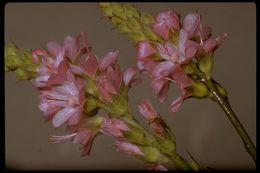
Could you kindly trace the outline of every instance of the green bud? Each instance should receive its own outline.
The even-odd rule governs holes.
[[[108,17],[112,17],[113,15],[113,9],[111,8],[104,8],[103,11],[105,16]]]
[[[139,14],[140,15],[137,9],[130,5],[122,5],[123,9],[124,7],[125,15],[129,17],[128,18],[132,17],[139,18]]]
[[[16,76],[17,74],[17,79],[20,80],[26,80],[28,77],[24,70],[20,68],[19,68],[15,70]]]
[[[9,45],[5,45],[5,56],[14,55],[14,57],[17,53],[18,52],[18,48],[13,44],[7,44]]]
[[[194,97],[200,99],[207,97],[209,94],[209,92],[207,88],[203,83],[199,82],[196,82],[196,81],[192,83],[192,85],[186,88],[192,95]]]
[[[146,39],[143,33],[139,31],[134,31],[128,34],[128,35],[130,38],[131,39],[135,42],[138,42]]]
[[[203,52],[201,56],[199,56],[198,61],[198,66],[200,70],[200,71],[204,73],[208,79],[210,78],[213,67],[213,58],[210,54],[204,53]]]
[[[128,27],[124,24],[122,24],[118,26],[121,32],[125,34],[130,32],[132,31],[128,28],[130,27]]]
[[[23,64],[22,60],[16,56],[14,55],[9,55],[5,56],[5,66],[7,69],[14,70],[22,66]]]
[[[114,14],[120,17],[125,18],[125,15],[123,7],[119,4],[117,3],[111,3],[111,6]]]
[[[143,13],[140,15],[140,19],[141,23],[145,24],[146,25],[151,25],[154,21],[154,17],[151,15],[147,13]]]
[[[144,153],[144,160],[148,162],[149,163],[157,163],[166,162],[170,160],[165,156],[156,148],[148,146],[140,146],[141,151]]]
[[[161,42],[162,42],[162,39],[149,28],[151,27],[148,27],[144,26],[143,29],[143,33],[145,34],[146,38],[152,41]]]

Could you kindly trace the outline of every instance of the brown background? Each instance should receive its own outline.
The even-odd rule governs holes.
[[[44,170],[53,169],[75,169],[79,170],[96,169],[145,169],[143,162],[127,155],[117,152],[113,148],[113,140],[109,137],[104,135],[96,139],[90,157],[81,157],[77,145],[67,142],[56,144],[50,144],[47,139],[49,134],[62,134],[63,130],[54,130],[49,123],[44,123],[38,105],[37,91],[28,81],[16,82],[14,73],[5,74],[5,123],[6,165],[10,168],[27,170],[36,169]],[[202,20],[204,25],[212,26],[214,36],[225,32],[229,35],[227,41],[215,52],[214,78],[226,87],[228,91],[230,103],[247,130],[249,135],[255,143],[256,133],[256,30],[256,9],[254,3],[135,3],[137,8],[141,11],[155,13],[171,7],[183,16],[190,12],[197,11],[202,14]],[[107,19],[103,19],[101,10],[93,3],[8,3],[5,7],[5,43],[14,42],[18,47],[28,49],[42,47],[50,40],[61,42],[66,35],[76,35],[81,31],[87,31],[89,41],[97,55],[100,56],[112,50],[120,50],[119,64],[124,68],[135,63],[135,50],[132,44],[125,35],[119,34],[118,30],[112,29],[112,24]],[[158,104],[152,91],[148,86],[148,82],[145,82],[130,91],[131,105],[134,113],[139,116],[136,104],[141,98],[150,98],[158,111],[165,119],[172,128],[177,138],[177,152],[187,159],[187,151],[190,151],[202,167],[211,167],[219,169],[256,169],[251,157],[246,152],[240,139],[220,108],[214,103],[209,100],[198,100],[192,99],[186,100],[179,112],[174,114],[167,111],[168,106],[179,93],[179,89],[172,87],[166,104]]]

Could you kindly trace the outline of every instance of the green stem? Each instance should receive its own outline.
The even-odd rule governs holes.
[[[207,87],[212,95],[213,96],[212,100],[217,102],[218,104],[222,109],[225,113],[228,118],[231,122],[233,126],[234,127],[241,138],[248,153],[250,154],[256,164],[256,148],[247,133],[243,126],[240,122],[236,115],[232,109],[227,99],[228,98],[223,98],[221,94],[218,91],[212,81],[212,79],[207,79],[206,77],[202,77],[201,80]]]

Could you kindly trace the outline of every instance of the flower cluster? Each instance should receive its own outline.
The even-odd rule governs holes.
[[[101,58],[99,58],[91,51],[91,47],[87,44],[86,34],[82,32],[77,37],[67,36],[62,45],[54,42],[49,42],[46,47],[48,49],[36,49],[32,51],[32,56],[33,62],[37,65],[37,76],[31,80],[32,84],[38,88],[40,102],[39,107],[43,114],[45,121],[52,121],[52,125],[56,128],[66,125],[69,134],[64,136],[51,136],[50,139],[53,142],[59,142],[63,140],[72,140],[73,142],[81,144],[82,155],[89,155],[92,143],[96,135],[100,132],[111,135],[115,137],[122,137],[121,130],[129,130],[126,125],[122,120],[115,118],[110,118],[117,115],[112,115],[105,117],[90,117],[88,109],[95,109],[101,107],[112,107],[117,102],[112,102],[114,98],[120,97],[121,92],[126,91],[139,80],[135,77],[138,71],[137,67],[130,67],[123,72],[117,63],[118,51],[108,53]]]
[[[162,37],[164,41],[162,43],[149,40],[142,40],[137,43],[137,67],[145,73],[149,74],[150,81],[150,85],[155,92],[159,101],[163,102],[167,97],[170,82],[173,82],[177,84],[181,90],[182,95],[172,102],[170,109],[172,112],[176,112],[181,105],[184,99],[192,95],[186,88],[192,85],[193,81],[182,68],[183,65],[192,63],[196,61],[200,61],[200,56],[205,55],[212,56],[216,48],[223,42],[227,35],[228,34],[223,34],[215,38],[211,36],[211,28],[202,26],[201,17],[198,13],[190,13],[185,17],[183,22],[180,21],[180,16],[172,9],[157,14],[154,21],[151,25],[151,27],[155,33]]]

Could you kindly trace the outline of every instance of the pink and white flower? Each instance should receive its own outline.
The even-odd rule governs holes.
[[[63,82],[63,84],[59,86],[55,86],[49,89],[43,90],[40,91],[40,102],[39,107],[41,111],[43,111],[46,122],[47,121],[52,119],[52,123],[55,128],[59,127],[65,123],[66,121],[69,125],[73,125],[79,123],[85,101],[84,88],[84,82],[82,78],[77,78],[77,80],[69,70],[66,74],[67,79]]]

